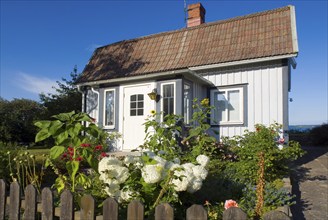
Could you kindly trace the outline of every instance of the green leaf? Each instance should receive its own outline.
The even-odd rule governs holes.
[[[69,161],[66,163],[66,167],[70,176],[73,181],[75,180],[76,173],[77,173],[79,169],[79,164],[81,164],[77,161]]]
[[[47,138],[51,136],[51,135],[48,130],[49,129],[44,128],[40,130],[37,134],[35,138],[35,142],[39,142],[46,139]]]
[[[44,128],[48,128],[50,125],[51,121],[38,121],[34,123],[34,125],[42,129]]]
[[[54,120],[56,121],[52,121],[49,128],[49,133],[52,135],[56,134],[56,132],[65,124],[58,120]]]
[[[55,187],[57,188],[58,192],[58,193],[62,193],[61,192],[65,187],[65,183],[62,178],[58,177],[55,181]]]
[[[52,116],[52,117],[57,119],[61,121],[69,121],[71,117],[75,114],[75,111],[74,111],[67,113],[63,113],[56,115]]]
[[[68,131],[65,130],[65,131],[60,134],[56,137],[56,144],[60,144],[64,142],[68,137]]]
[[[65,150],[65,147],[63,146],[55,146],[51,148],[50,151],[50,157],[51,159],[55,159],[59,157]]]

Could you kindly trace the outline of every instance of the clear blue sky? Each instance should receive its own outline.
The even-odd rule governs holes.
[[[26,98],[39,100],[38,95],[41,91],[46,92],[51,91],[51,86],[56,85],[55,81],[63,78],[68,78],[75,64],[81,72],[91,56],[93,51],[97,47],[123,40],[182,28],[185,26],[184,19],[184,0],[146,1],[103,0],[99,1],[67,1],[61,0],[53,1],[39,0],[29,1],[1,0],[1,81],[0,96],[8,100],[15,98]],[[290,124],[320,124],[327,121],[328,116],[327,103],[328,84],[327,73],[327,0],[299,0],[289,1],[273,0],[269,1],[265,0],[250,1],[246,0],[231,0],[227,1],[215,0],[199,0],[206,9],[206,21],[209,22],[276,8],[285,6],[290,4],[295,6],[296,10],[297,28],[300,52],[297,61],[297,69],[292,72],[292,89],[290,96],[294,101],[290,103]],[[194,0],[187,0],[187,4],[198,2]]]

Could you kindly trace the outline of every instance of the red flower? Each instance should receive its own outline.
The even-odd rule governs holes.
[[[99,151],[103,149],[102,145],[98,145],[95,147],[95,151]]]
[[[74,160],[78,161],[82,161],[82,157],[80,156],[79,156]]]
[[[61,157],[63,159],[67,158],[67,153],[63,153]]]
[[[68,147],[68,152],[74,152],[74,148],[72,147]]]
[[[224,206],[225,209],[227,209],[231,207],[238,207],[238,205],[236,201],[232,200],[226,200]]]
[[[102,152],[100,156],[100,158],[107,157],[108,157],[107,153],[106,152]]]
[[[90,147],[91,145],[87,143],[82,143],[81,146],[84,147]]]

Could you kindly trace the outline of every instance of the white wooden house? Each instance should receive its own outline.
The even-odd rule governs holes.
[[[197,3],[188,6],[188,19],[186,28],[118,42],[96,49],[78,81],[78,86],[83,95],[83,110],[96,119],[97,123],[104,129],[121,133],[122,138],[117,144],[118,150],[132,150],[142,143],[145,135],[143,125],[146,118],[152,110],[166,114],[174,113],[184,116],[184,120],[188,123],[192,113],[192,99],[197,98],[202,99],[206,97],[210,98],[210,104],[215,106],[211,123],[214,129],[218,130],[220,137],[227,136],[242,135],[245,129],[253,130],[255,124],[263,124],[268,125],[276,122],[283,125],[284,130],[288,130],[288,109],[291,69],[297,67],[294,59],[298,53],[298,47],[294,7],[290,6],[205,24],[205,10],[201,4]],[[148,93],[157,92],[159,99],[155,101],[150,99]]]

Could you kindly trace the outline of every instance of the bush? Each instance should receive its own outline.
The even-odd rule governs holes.
[[[310,129],[309,136],[312,144],[319,146],[328,146],[328,124],[323,124],[323,125],[316,127],[311,130]]]
[[[265,180],[270,182],[283,177],[289,172],[288,166],[290,162],[295,160],[304,154],[304,152],[301,147],[297,142],[290,141],[290,142],[286,144],[282,134],[281,125],[275,124],[268,127],[261,125],[256,125],[256,131],[251,132],[247,130],[243,136],[227,139],[225,139],[225,142],[230,145],[237,156],[237,161],[229,164],[231,171],[231,177],[244,183],[250,183],[255,185],[258,178],[258,173],[259,153],[262,152],[265,154]]]

